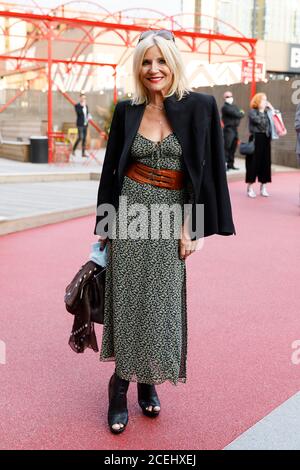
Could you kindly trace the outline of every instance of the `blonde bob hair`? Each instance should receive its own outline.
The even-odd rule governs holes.
[[[162,55],[164,58],[173,75],[173,79],[171,87],[165,97],[171,96],[175,93],[179,101],[184,95],[192,90],[188,85],[188,81],[185,72],[185,67],[180,52],[175,44],[173,40],[166,39],[159,35],[151,34],[137,44],[133,56],[133,70],[134,90],[133,97],[130,104],[135,105],[144,103],[148,104],[149,98],[147,91],[140,79],[140,71],[145,54],[148,49],[153,46],[157,46],[161,51]]]

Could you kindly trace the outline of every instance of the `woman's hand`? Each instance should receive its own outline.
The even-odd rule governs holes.
[[[101,251],[105,248],[108,238],[107,236],[99,236],[98,242],[100,243],[100,249]]]
[[[184,260],[197,249],[198,241],[200,240],[196,240],[192,241],[185,227],[182,227],[181,236],[179,240],[179,255],[180,259]]]
[[[274,110],[274,107],[272,105],[269,101],[266,101],[266,107],[268,107],[272,110]]]

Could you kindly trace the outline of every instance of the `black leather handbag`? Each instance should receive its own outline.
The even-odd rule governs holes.
[[[240,154],[245,155],[250,155],[254,154],[255,148],[255,141],[254,136],[250,136],[248,142],[241,142],[239,148]]]
[[[104,305],[105,285],[105,281],[106,267],[99,267],[90,280],[83,289],[84,291],[82,298],[85,308],[90,310],[90,321],[99,324],[103,324],[104,320]]]
[[[105,289],[106,267],[100,266],[91,260],[83,265],[66,288],[64,298],[66,310],[74,315],[73,328],[69,340],[69,344],[73,351],[79,353],[83,353],[86,348],[90,348],[97,352],[99,351],[94,327],[94,323],[104,324],[104,311]]]
[[[103,324],[104,314],[104,304],[105,282],[106,267],[102,267],[98,265],[93,261],[89,261],[83,265],[74,277],[70,284],[66,288],[64,299],[67,311],[74,315],[82,315],[94,323]]]

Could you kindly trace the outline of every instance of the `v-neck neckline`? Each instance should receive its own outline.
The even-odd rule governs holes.
[[[175,133],[173,132],[171,133],[164,138],[160,141],[154,141],[146,137],[142,134],[139,132],[136,133],[145,139],[153,143],[154,144],[161,144],[161,143],[172,135]]]

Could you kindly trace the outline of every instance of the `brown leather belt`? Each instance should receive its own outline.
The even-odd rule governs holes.
[[[180,170],[163,169],[159,169],[147,166],[140,162],[132,162],[129,166],[127,170],[125,171],[125,175],[134,180],[141,183],[146,183],[154,185],[159,187],[176,190],[182,189],[184,186],[184,172]]]

